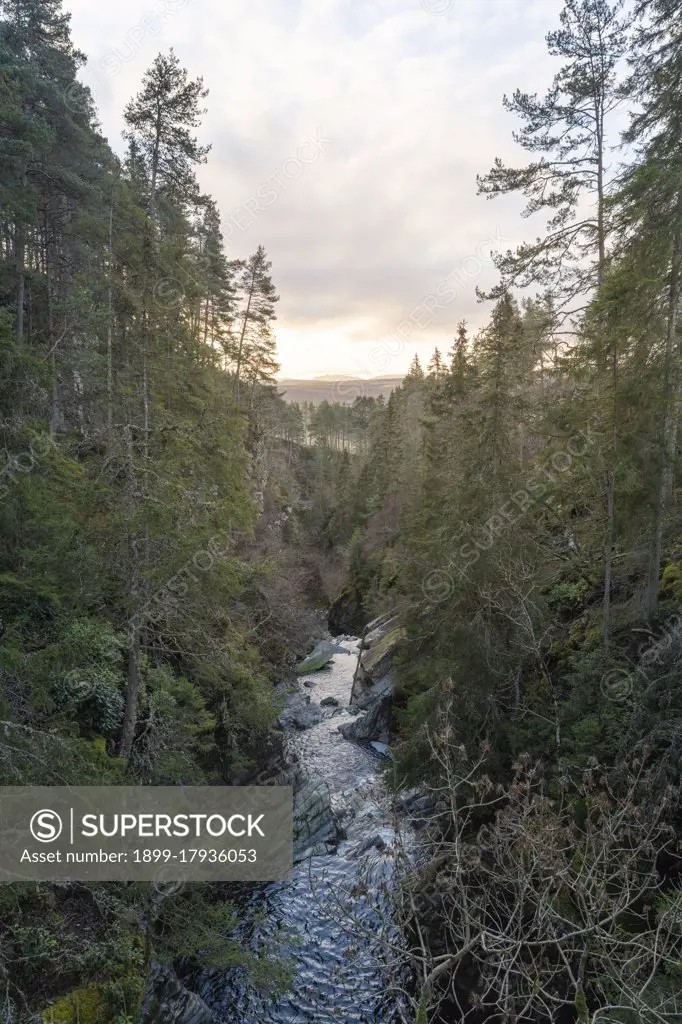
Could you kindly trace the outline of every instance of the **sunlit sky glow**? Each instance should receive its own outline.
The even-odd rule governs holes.
[[[90,57],[82,77],[94,93],[104,132],[121,154],[121,111],[157,52],[173,47],[192,76],[202,74],[210,91],[201,139],[214,145],[200,182],[219,202],[230,258],[247,256],[261,242],[273,263],[272,275],[281,297],[276,328],[283,376],[310,377],[325,374],[394,374],[403,372],[416,351],[427,360],[435,345],[447,352],[458,321],[464,317],[475,327],[486,320],[486,306],[478,304],[474,289],[496,280],[489,256],[491,243],[511,247],[537,230],[519,217],[522,203],[515,196],[492,202],[476,195],[476,173],[487,171],[496,155],[511,163],[524,161],[524,152],[511,140],[516,121],[502,108],[501,97],[517,88],[544,93],[558,64],[547,53],[543,36],[556,25],[562,0],[423,0],[337,0],[151,0],[148,7],[136,0],[92,4],[92,0],[66,0],[75,43]],[[450,274],[451,289],[430,319],[414,310]],[[413,312],[408,343],[401,344],[390,337]]]

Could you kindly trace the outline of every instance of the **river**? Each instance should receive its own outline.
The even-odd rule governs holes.
[[[198,990],[219,1021],[231,1024],[304,1024],[329,1021],[335,1024],[387,1024],[395,1018],[395,1001],[379,938],[400,944],[399,932],[393,923],[387,895],[393,874],[398,836],[391,801],[381,777],[382,760],[371,749],[343,739],[337,726],[354,718],[348,708],[358,649],[357,639],[343,638],[338,642],[349,654],[337,654],[328,668],[298,679],[299,689],[318,704],[326,698],[335,698],[340,707],[324,708],[325,719],[306,730],[287,733],[287,742],[306,775],[319,779],[331,789],[332,803],[346,836],[336,847],[308,858],[295,866],[290,880],[256,888],[250,896],[247,918],[260,910],[262,922],[249,936],[254,946],[267,938],[279,940],[295,962],[296,975],[289,993],[274,1001],[268,1001],[234,972],[226,976],[214,971],[204,977]]]

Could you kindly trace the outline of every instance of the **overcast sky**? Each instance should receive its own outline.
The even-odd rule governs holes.
[[[83,77],[95,96],[105,133],[120,153],[121,112],[156,53],[173,47],[193,77],[201,74],[210,91],[201,139],[214,145],[200,176],[203,188],[217,198],[231,257],[245,257],[262,242],[273,264],[272,275],[281,296],[276,327],[283,376],[392,374],[404,371],[416,351],[427,360],[435,345],[447,352],[461,317],[475,327],[486,320],[486,307],[477,303],[474,286],[494,282],[490,245],[509,247],[537,232],[518,216],[522,205],[515,197],[492,201],[476,196],[475,173],[487,171],[496,156],[523,163],[525,154],[511,139],[516,120],[502,108],[501,97],[517,88],[544,93],[557,66],[546,50],[544,35],[556,25],[562,0],[150,0],[120,0],[96,4],[91,0],[66,0],[75,43],[90,57]],[[419,307],[441,285],[440,298]]]

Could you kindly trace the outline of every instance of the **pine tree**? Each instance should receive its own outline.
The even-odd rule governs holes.
[[[663,363],[661,444],[662,454],[658,491],[655,501],[645,605],[647,617],[651,620],[657,612],[665,519],[670,507],[673,491],[678,422],[682,405],[682,378],[679,367],[682,355],[679,338],[679,311],[682,292],[682,61],[682,3],[678,0],[650,0],[639,6],[639,14],[648,18],[638,31],[635,53],[631,60],[633,68],[626,92],[642,106],[633,116],[624,140],[639,145],[643,163],[631,171],[619,199],[624,213],[621,224],[631,231],[634,224],[640,234],[645,232],[656,242],[648,249],[657,266],[666,321]]]
[[[546,210],[550,215],[545,236],[519,247],[517,251],[493,256],[501,277],[501,287],[490,294],[495,298],[508,288],[537,285],[557,297],[556,315],[562,320],[585,308],[586,294],[604,280],[608,234],[606,204],[610,183],[606,178],[607,119],[621,101],[616,79],[617,66],[625,51],[627,21],[619,15],[624,4],[598,0],[568,0],[560,15],[561,28],[546,35],[549,54],[566,60],[544,99],[517,90],[511,99],[504,97],[505,108],[519,116],[525,124],[513,138],[529,152],[540,154],[539,159],[523,168],[507,168],[498,158],[492,171],[478,179],[479,192],[491,198],[520,191],[528,200],[524,217]],[[584,213],[583,202],[591,201],[594,213]]]
[[[440,349],[436,348],[429,363],[427,371],[427,377],[431,377],[437,382],[439,382],[443,376],[445,371]]]
[[[263,246],[259,245],[256,251],[245,264],[238,279],[241,296],[242,307],[237,317],[237,337],[235,343],[234,393],[238,401],[240,394],[240,383],[244,366],[253,358],[257,382],[260,365],[265,372],[265,380],[274,372],[273,344],[271,330],[272,322],[276,319],[275,304],[279,299],[269,274],[272,264],[268,261]]]
[[[148,171],[149,191],[148,208],[150,221],[156,220],[158,198],[162,195],[167,202],[198,203],[200,196],[194,170],[196,165],[204,162],[210,147],[200,145],[191,130],[199,127],[204,110],[199,105],[208,94],[201,78],[191,81],[172,49],[168,55],[159,54],[143,78],[142,89],[126,107],[124,113],[125,126],[124,137],[135,141],[137,152],[145,161]]]
[[[469,339],[466,321],[462,320],[458,325],[457,332],[450,355],[450,365],[447,389],[450,396],[455,399],[461,397],[465,389],[465,382],[471,368],[468,359]]]

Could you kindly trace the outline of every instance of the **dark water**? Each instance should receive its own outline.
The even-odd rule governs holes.
[[[251,935],[252,945],[274,937],[296,962],[296,977],[290,993],[276,1001],[266,1001],[236,973],[204,976],[199,992],[220,1021],[238,1024],[291,1024],[332,1021],[336,1024],[373,1024],[395,1020],[395,981],[386,967],[387,960],[399,961],[400,936],[392,919],[388,897],[398,844],[391,803],[380,776],[381,762],[372,751],[343,739],[337,726],[352,719],[350,712],[329,709],[327,718],[318,725],[287,737],[305,773],[325,781],[331,789],[333,804],[347,836],[333,852],[315,856],[296,866],[290,881],[260,887],[251,895],[249,910],[261,910],[263,923]],[[315,704],[332,695],[344,706],[348,705],[357,657],[358,640],[342,640],[350,655],[336,655],[330,668],[300,679],[299,684]],[[398,955],[388,954],[387,943],[395,944]],[[303,688],[307,680],[314,682],[313,688]],[[366,848],[376,838],[376,845]]]

